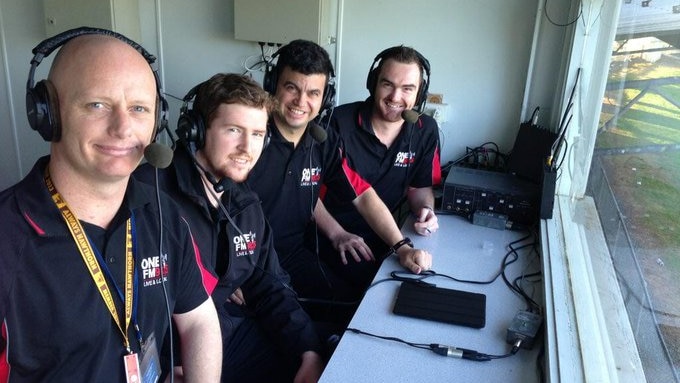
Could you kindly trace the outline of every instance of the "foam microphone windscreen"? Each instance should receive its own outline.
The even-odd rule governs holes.
[[[401,116],[404,120],[412,124],[416,123],[421,115],[417,112],[409,109],[410,110],[406,110],[402,111]]]
[[[149,163],[156,168],[165,168],[169,166],[172,161],[173,157],[173,152],[171,148],[165,145],[160,144],[155,142],[150,144],[145,148],[144,152],[144,156],[148,163]]]
[[[327,133],[320,125],[313,121],[310,121],[308,125],[310,135],[314,138],[317,142],[322,143],[327,139]]]

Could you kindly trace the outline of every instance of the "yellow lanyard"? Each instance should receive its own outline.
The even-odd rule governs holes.
[[[89,272],[116,324],[123,337],[125,347],[128,352],[131,352],[127,331],[131,322],[133,303],[134,279],[134,264],[131,219],[128,219],[126,223],[126,247],[125,245],[126,259],[125,290],[124,296],[125,314],[125,329],[121,326],[120,321],[111,291],[108,286],[105,276],[96,258],[91,245],[85,234],[81,224],[73,212],[71,211],[54,186],[48,170],[46,170],[44,179],[50,193],[54,202],[60,211],[78,248],[84,262],[88,268]]]

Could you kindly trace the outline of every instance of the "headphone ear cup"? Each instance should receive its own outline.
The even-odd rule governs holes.
[[[428,59],[418,52],[416,52],[422,69],[421,75],[422,79],[416,101],[416,105],[419,111],[423,112],[424,107],[427,97],[430,80],[430,64]]]
[[[416,99],[415,104],[416,108],[422,112],[422,108],[427,97],[428,88],[429,84],[424,78],[419,87],[419,90]]]
[[[266,133],[265,137],[262,150],[264,151],[269,145],[271,140],[271,132],[268,128],[267,135]]]
[[[374,96],[375,88],[377,80],[376,78],[377,74],[377,72],[376,74],[377,68],[373,68],[373,64],[372,67],[368,74],[366,82],[366,87],[369,92],[369,94],[372,98]],[[375,66],[375,61],[374,64]]]
[[[203,148],[205,141],[205,129],[202,118],[191,109],[181,113],[178,119],[176,132],[180,140],[183,140],[188,143],[193,142],[198,150],[199,149]]]
[[[265,73],[263,79],[263,89],[272,95],[276,95],[276,90],[278,77],[276,65],[270,64],[266,66]]]
[[[333,82],[329,82],[326,87],[324,91],[324,96],[322,102],[322,106],[321,110],[326,110],[330,109],[334,106],[335,100],[336,90]]]
[[[27,90],[26,99],[26,108],[29,124],[32,129],[38,132],[45,141],[59,141],[61,134],[57,92],[52,84],[49,80],[40,80],[34,87]]]

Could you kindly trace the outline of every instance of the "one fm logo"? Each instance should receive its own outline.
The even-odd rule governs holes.
[[[321,177],[321,167],[316,167],[314,168],[304,168],[302,172],[301,183],[300,181],[300,186],[310,186],[310,185],[314,186],[318,185]]]
[[[143,281],[143,286],[152,286],[161,283],[161,274],[166,281],[167,279],[168,270],[167,259],[167,254],[163,254],[163,263],[160,256],[155,256],[149,257],[142,259],[141,264],[142,273]]]
[[[250,232],[245,234],[239,235],[233,237],[234,251],[235,255],[238,257],[250,255],[253,255],[257,247],[257,242],[255,233]]]
[[[409,152],[401,152],[397,153],[397,154],[394,165],[396,167],[407,167],[415,161],[415,152]]]

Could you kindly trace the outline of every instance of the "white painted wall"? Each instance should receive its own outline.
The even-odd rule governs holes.
[[[551,105],[560,66],[564,31],[559,29],[544,33],[549,39],[538,44],[535,66],[530,68],[531,51],[538,0],[427,0],[419,3],[403,0],[335,0],[338,5],[334,11],[338,17],[338,46],[331,45],[326,47],[336,60],[339,93],[337,99],[341,103],[364,99],[368,94],[365,85],[366,75],[375,55],[384,48],[398,44],[413,46],[429,59],[432,69],[430,92],[443,93],[449,108],[449,121],[442,125],[443,161],[453,160],[464,154],[465,147],[475,147],[487,141],[497,142],[503,151],[510,151],[520,121],[527,114],[523,107],[527,77],[555,79],[555,83],[548,81],[534,81],[531,92],[526,94],[529,113],[537,105]],[[142,24],[142,46],[159,57],[165,92],[181,98],[190,87],[218,72],[243,72],[243,60],[260,52],[258,44],[233,39],[233,1],[215,0],[139,0]],[[28,126],[25,115],[25,88],[32,48],[44,38],[42,0],[0,0],[0,135],[0,189],[6,188],[24,176],[38,157],[48,152],[49,147]],[[173,130],[181,102],[170,97],[170,119]],[[51,61],[48,57],[38,69],[36,80],[44,78]],[[261,81],[261,73],[256,73],[255,78]]]

